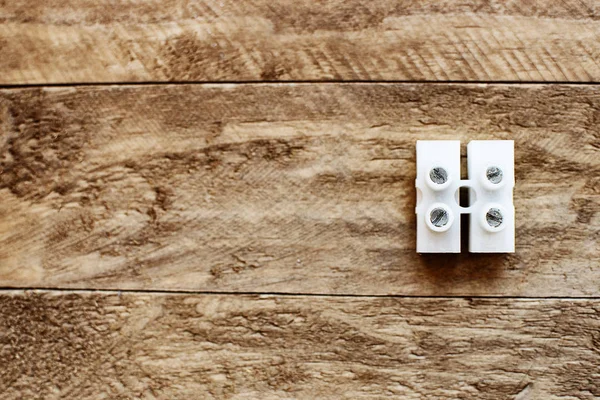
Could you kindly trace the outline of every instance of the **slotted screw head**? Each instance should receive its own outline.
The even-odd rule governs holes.
[[[494,228],[496,228],[500,226],[503,222],[503,216],[501,212],[498,208],[491,208],[487,211],[486,216],[486,221],[488,225]]]
[[[448,174],[446,170],[444,168],[440,167],[435,167],[430,170],[430,171],[429,175],[431,180],[432,181],[437,184],[443,184],[447,182],[448,178]]]
[[[449,217],[448,213],[445,209],[441,208],[436,208],[431,211],[430,216],[430,220],[433,226],[440,228],[444,226],[448,223],[449,219]]]
[[[503,177],[503,173],[501,169],[497,167],[493,166],[489,167],[486,171],[486,176],[489,181],[494,184],[498,184],[502,181]]]

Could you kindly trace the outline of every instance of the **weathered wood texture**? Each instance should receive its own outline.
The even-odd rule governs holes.
[[[600,92],[596,87],[417,84],[253,84],[245,85],[177,85],[0,90],[0,281],[2,286],[317,293],[435,295],[598,296],[600,285]],[[515,139],[517,248],[515,254],[422,256],[415,254],[415,140],[420,139],[492,139]]]
[[[0,295],[0,390],[3,399],[133,399],[378,399],[385,398],[420,399],[597,399],[600,395],[600,307],[598,300],[416,299],[286,296],[282,297],[92,293],[26,293],[17,291]]]
[[[151,81],[376,80],[561,81],[600,81],[600,2],[587,0],[536,1],[473,0],[459,1],[415,0],[391,1],[333,0],[329,1],[293,0],[278,2],[267,0],[148,0],[117,2],[109,0],[74,0],[40,1],[13,0],[0,2],[0,84]]]

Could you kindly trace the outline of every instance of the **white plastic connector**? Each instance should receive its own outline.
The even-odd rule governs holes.
[[[456,200],[455,195],[457,184],[460,180],[460,141],[417,141],[417,175],[416,179],[417,197],[416,213],[417,217],[417,253],[434,253],[438,252],[451,253],[460,253],[460,208]]]
[[[514,252],[514,234],[515,228],[513,198],[514,178],[514,141],[471,141],[468,146],[468,180],[460,180],[460,141],[417,141],[417,176],[416,180],[417,196],[417,253],[460,253],[460,214],[470,214],[469,233],[469,252],[497,253]],[[467,187],[469,191],[469,207],[459,206],[459,192],[461,187]]]
[[[470,186],[470,193],[475,192],[475,198],[474,205],[470,203],[469,242],[469,251],[479,253],[511,253],[515,251],[515,214],[513,202],[513,190],[515,185],[514,170],[514,142],[510,140],[491,140],[489,141],[471,141],[467,146],[468,160],[468,170]]]

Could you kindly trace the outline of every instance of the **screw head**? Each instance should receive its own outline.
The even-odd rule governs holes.
[[[435,208],[431,211],[430,216],[430,222],[431,222],[433,226],[440,228],[446,225],[449,221],[449,217],[448,213],[445,209],[441,208]]]
[[[490,182],[494,184],[498,184],[502,181],[503,177],[503,173],[501,169],[495,166],[492,166],[487,168],[486,173],[486,177]]]
[[[486,216],[486,221],[489,226],[493,228],[497,228],[502,225],[503,221],[503,216],[501,212],[498,208],[491,208],[487,211]]]
[[[448,180],[448,174],[446,170],[444,168],[440,167],[435,167],[430,170],[429,176],[432,182],[433,182],[440,185],[446,183]]]

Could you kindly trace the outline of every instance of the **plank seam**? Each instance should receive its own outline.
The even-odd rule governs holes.
[[[420,84],[443,85],[447,84],[480,85],[509,85],[513,86],[524,85],[558,85],[581,86],[596,86],[600,84],[600,81],[568,81],[564,80],[550,81],[522,81],[516,80],[506,81],[498,80],[480,81],[458,80],[433,81],[429,80],[300,80],[278,81],[257,81],[233,80],[231,81],[134,81],[98,82],[57,83],[33,84],[0,84],[0,89],[48,88],[57,87],[99,87],[122,86],[143,86],[208,85],[291,85],[338,84]]]
[[[594,296],[589,297],[581,296],[512,296],[478,295],[454,295],[450,296],[420,295],[395,295],[341,294],[289,292],[262,292],[242,291],[238,292],[220,291],[167,290],[149,289],[101,289],[79,288],[61,288],[39,287],[0,287],[0,294],[7,292],[21,291],[26,292],[30,291],[45,292],[95,293],[104,294],[149,294],[172,295],[194,295],[221,296],[225,295],[230,296],[267,296],[290,297],[320,297],[347,298],[408,299],[510,299],[518,300],[520,299],[527,300],[600,300],[600,297]]]

